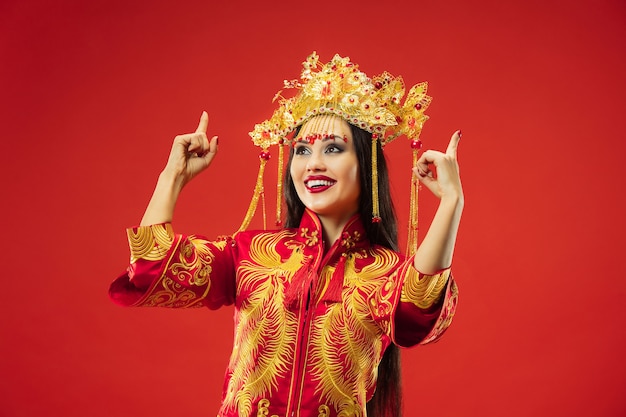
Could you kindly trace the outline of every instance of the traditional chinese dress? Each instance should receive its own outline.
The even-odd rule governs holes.
[[[128,229],[132,263],[127,272],[112,283],[109,293],[114,302],[125,306],[206,307],[213,309],[233,304],[235,332],[233,349],[227,371],[219,417],[320,417],[364,417],[366,403],[375,390],[378,364],[389,343],[407,347],[436,340],[450,324],[456,304],[457,289],[448,269],[434,275],[422,275],[413,268],[413,257],[407,259],[392,250],[368,243],[362,223],[357,214],[347,223],[340,238],[325,252],[322,237],[322,227],[316,215],[306,210],[299,228],[276,231],[247,231],[216,241],[209,241],[201,237],[175,235],[169,223]]]

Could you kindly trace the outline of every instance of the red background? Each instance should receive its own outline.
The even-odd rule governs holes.
[[[3,221],[0,332],[0,416],[211,416],[217,412],[223,374],[231,344],[232,309],[183,311],[118,308],[107,300],[108,283],[125,268],[128,256],[123,228],[138,223],[175,135],[194,130],[202,109],[210,113],[209,135],[220,134],[220,153],[210,170],[187,187],[177,208],[176,231],[214,236],[234,232],[243,216],[255,182],[257,152],[246,133],[272,113],[271,99],[285,78],[297,78],[305,56],[316,49],[325,63],[336,52],[351,57],[367,73],[401,73],[409,85],[428,79],[434,100],[422,138],[427,147],[443,149],[455,128],[464,130],[459,152],[467,201],[453,266],[461,288],[460,306],[453,326],[439,343],[404,352],[406,416],[626,416],[626,335],[624,246],[624,118],[626,90],[626,7],[622,0],[548,1],[420,1],[368,3],[361,1],[259,3],[195,1],[138,3],[66,0],[58,2],[4,0],[0,6],[0,100],[2,216]],[[410,158],[408,143],[401,139],[386,150],[393,167],[393,193],[405,226]],[[425,192],[421,193],[421,224],[429,223],[436,201]],[[268,195],[273,200],[273,172],[270,168]]]

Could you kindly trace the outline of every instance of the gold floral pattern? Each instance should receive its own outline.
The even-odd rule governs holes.
[[[354,231],[352,235],[348,232],[343,232],[341,236],[341,246],[342,246],[347,250],[351,249],[357,245],[355,244],[361,240],[361,235],[358,231]]]
[[[317,245],[319,241],[318,232],[319,231],[315,230],[309,233],[309,229],[307,228],[302,228],[301,233],[301,237],[305,238],[306,240],[306,245],[309,246],[313,246]]]

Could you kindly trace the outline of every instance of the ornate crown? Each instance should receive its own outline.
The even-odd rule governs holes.
[[[405,87],[402,77],[397,77],[385,72],[371,79],[346,57],[335,55],[331,61],[325,64],[320,64],[318,55],[314,51],[303,63],[303,68],[300,80],[284,80],[284,89],[296,89],[300,91],[293,97],[287,99],[282,96],[283,89],[275,95],[274,101],[279,100],[279,106],[270,119],[256,125],[250,135],[255,144],[266,151],[271,145],[282,144],[288,134],[312,117],[322,114],[333,114],[358,127],[373,133],[383,146],[402,134],[413,140],[419,138],[424,122],[429,118],[424,113],[431,101],[431,97],[426,94],[427,82],[417,84],[411,88],[402,105],[401,102],[405,94]]]
[[[377,142],[384,146],[399,136],[404,135],[411,140],[414,167],[421,144],[418,139],[424,123],[429,119],[424,113],[433,99],[427,95],[427,82],[414,85],[405,96],[405,87],[402,77],[397,77],[385,72],[371,79],[346,57],[335,55],[331,61],[321,65],[315,51],[303,63],[303,69],[299,80],[284,81],[284,89],[300,90],[291,98],[282,97],[282,89],[275,95],[273,101],[278,100],[279,105],[270,119],[256,125],[250,135],[254,143],[262,149],[260,156],[261,162],[252,200],[239,230],[245,230],[254,214],[260,198],[263,202],[263,220],[266,227],[263,179],[265,166],[270,157],[269,147],[278,144],[278,175],[276,213],[277,225],[281,224],[282,193],[283,147],[289,134],[312,117],[325,114],[331,114],[341,117],[349,123],[372,133],[372,222],[381,222],[378,197]],[[407,254],[413,254],[417,247],[417,180],[413,178],[411,188],[409,228]]]

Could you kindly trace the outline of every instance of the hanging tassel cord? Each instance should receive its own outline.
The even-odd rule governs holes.
[[[305,263],[294,275],[285,294],[284,305],[289,309],[294,309],[298,307],[302,301],[304,296],[307,294],[317,276],[316,272],[312,267],[311,259],[309,258]]]
[[[260,163],[257,179],[252,198],[246,214],[242,223],[237,232],[241,232],[247,229],[256,211],[259,199],[264,192],[263,181],[264,172],[267,161],[267,159],[261,158]]]
[[[416,253],[418,245],[418,199],[419,181],[412,171],[411,174],[411,182],[410,201],[409,214],[408,237],[406,252],[407,257],[413,256]],[[412,151],[413,167],[417,166],[418,156],[419,149],[413,149]]]
[[[372,221],[376,223],[380,221],[379,197],[378,192],[378,181],[377,158],[377,149],[378,135],[373,133],[372,140],[372,201],[373,206],[372,215]]]
[[[342,294],[344,282],[344,277],[345,267],[348,254],[343,254],[337,264],[335,270],[332,275],[329,283],[323,298],[324,301],[333,302],[341,302],[342,298]]]
[[[278,161],[277,184],[276,207],[276,226],[280,226],[282,223],[282,199],[283,173],[283,169],[284,153],[283,144],[281,143],[278,148]]]

